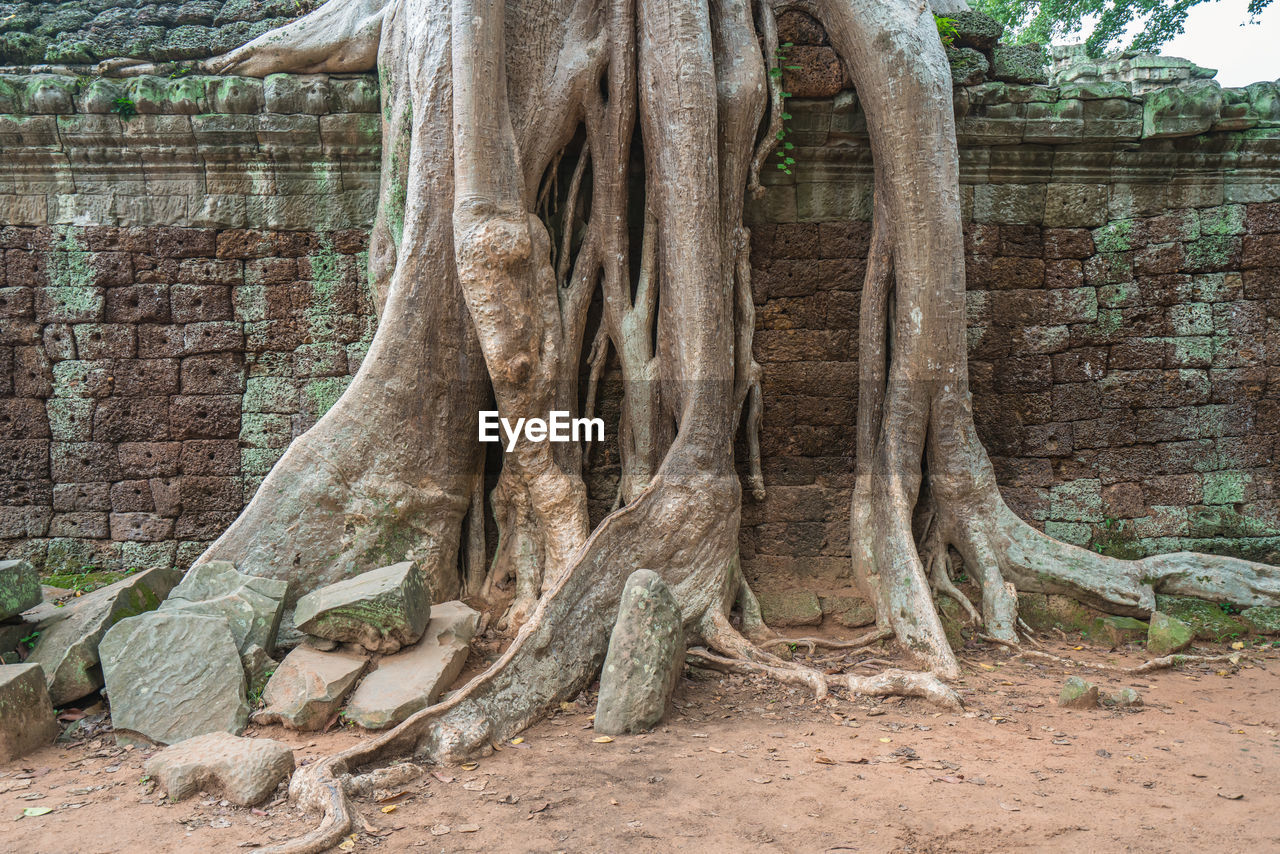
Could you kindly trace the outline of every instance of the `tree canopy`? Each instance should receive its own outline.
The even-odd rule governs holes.
[[[1090,21],[1097,21],[1085,42],[1087,52],[1095,57],[1122,46],[1126,49],[1153,51],[1184,31],[1188,14],[1191,9],[1210,0],[978,0],[973,6],[1004,24],[1012,41],[1043,43],[1063,40],[1083,32]],[[1250,22],[1254,22],[1272,0],[1249,0],[1247,10]],[[1127,45],[1120,44],[1136,23],[1142,27]]]

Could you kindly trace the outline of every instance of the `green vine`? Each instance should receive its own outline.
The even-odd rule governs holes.
[[[777,133],[778,148],[774,155],[780,159],[775,166],[789,176],[793,174],[792,168],[796,162],[791,153],[795,147],[793,143],[786,139],[793,131],[788,123],[792,118],[791,114],[783,110],[781,114],[782,123]],[[795,46],[791,41],[782,44],[774,51],[778,63],[769,71],[770,77],[780,81],[786,70],[797,71],[801,70],[801,66],[795,65],[787,65],[789,58],[784,50]],[[779,96],[784,104],[786,99],[792,97],[790,92],[780,91]]]
[[[124,97],[114,99],[111,111],[126,120],[138,114],[137,107],[134,101],[130,98]]]

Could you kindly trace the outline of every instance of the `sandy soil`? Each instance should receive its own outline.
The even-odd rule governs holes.
[[[360,804],[367,828],[350,839],[346,850],[450,852],[987,852],[1087,850],[1148,851],[1277,851],[1280,843],[1280,653],[1249,651],[1239,667],[1221,663],[1122,679],[1103,671],[1071,669],[1108,690],[1134,686],[1146,700],[1143,708],[1076,711],[1059,708],[1056,699],[1067,669],[1010,660],[1001,651],[970,651],[962,690],[968,709],[962,714],[941,713],[920,701],[831,700],[820,705],[798,691],[749,678],[688,670],[671,720],[652,733],[595,743],[590,719],[592,696],[585,696],[473,767],[435,767],[421,780]],[[107,734],[75,745],[52,747],[0,768],[0,816],[11,816],[1,837],[5,850],[27,854],[238,851],[296,835],[310,825],[282,799],[253,810],[230,806],[213,795],[165,804],[143,779],[144,751],[118,749]],[[261,726],[249,734],[284,739],[302,762],[370,736],[351,729],[314,736]],[[1081,660],[1137,663],[1136,656],[1058,645],[1055,651]],[[29,805],[54,807],[46,816],[15,820]]]

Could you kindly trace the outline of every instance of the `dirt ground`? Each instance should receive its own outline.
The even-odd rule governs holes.
[[[474,766],[434,767],[420,780],[360,802],[366,828],[347,840],[343,850],[398,852],[924,852],[1280,850],[1280,653],[1249,650],[1238,667],[1225,663],[1124,678],[1104,671],[1011,660],[1000,650],[966,650],[965,713],[944,713],[917,700],[832,699],[819,705],[801,691],[746,677],[688,669],[669,721],[653,732],[597,744],[590,718],[594,697],[586,695]],[[0,820],[10,819],[0,836],[4,850],[26,854],[89,854],[239,851],[287,838],[311,827],[282,797],[258,809],[236,808],[212,795],[167,804],[143,777],[144,750],[121,750],[108,734],[54,747],[0,767]],[[1146,702],[1141,708],[1061,709],[1056,702],[1061,683],[1073,672],[1109,691],[1134,686]],[[302,763],[370,736],[349,728],[319,735],[258,726],[248,734],[284,740]],[[1057,644],[1052,651],[1084,661],[1138,663],[1136,655]],[[31,805],[54,808],[44,817],[20,817]]]

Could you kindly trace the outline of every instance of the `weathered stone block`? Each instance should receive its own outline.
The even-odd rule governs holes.
[[[1183,651],[1190,646],[1194,638],[1194,633],[1189,625],[1160,611],[1152,613],[1146,642],[1148,653],[1153,656],[1160,657]]]
[[[1191,136],[1205,132],[1219,119],[1223,104],[1223,96],[1221,86],[1213,81],[1206,80],[1161,89],[1150,93],[1144,98],[1143,117],[1143,137],[1151,139]]]
[[[196,614],[219,617],[225,621],[239,650],[244,653],[256,645],[269,653],[274,647],[287,589],[287,582],[239,573],[231,563],[224,561],[211,561],[191,568],[180,583],[160,607],[162,613]]]
[[[251,716],[256,724],[280,723],[292,729],[311,731],[324,729],[337,713],[339,706],[365,669],[367,657],[340,652],[325,652],[303,645],[291,651],[270,678],[262,697],[264,708]]]
[[[0,621],[6,620],[23,612],[39,604],[42,598],[38,571],[28,560],[0,560]]]
[[[181,741],[159,752],[148,760],[144,770],[173,801],[180,801],[204,791],[214,792],[240,806],[251,806],[266,800],[281,782],[287,780],[294,769],[293,755],[288,745],[275,740],[240,738],[222,731],[198,736]]]
[[[33,663],[0,665],[0,761],[12,761],[52,743],[59,733],[59,729],[40,665]]]
[[[478,626],[480,614],[459,601],[435,604],[426,632],[417,644],[379,660],[376,668],[360,682],[347,705],[346,718],[368,729],[384,729],[402,721],[415,712],[434,703],[459,675],[466,661],[470,642]]]
[[[612,735],[647,730],[660,723],[683,668],[684,647],[681,609],[659,575],[651,570],[639,569],[630,575],[624,588],[600,679],[600,690],[594,722],[595,731]]]
[[[296,624],[301,631],[334,641],[356,643],[373,652],[393,653],[400,648],[416,642],[427,626],[431,612],[430,594],[416,565],[411,562],[403,562],[356,576],[313,591],[298,600],[295,615]]]
[[[102,668],[116,732],[135,733],[159,744],[171,744],[206,733],[223,732],[239,735],[247,723],[248,709],[245,697],[245,678],[235,641],[224,618],[188,613],[150,613],[122,621],[111,628],[102,639],[100,649]]]
[[[779,627],[817,625],[821,622],[823,613],[817,595],[810,591],[802,590],[792,590],[781,592],[759,592],[757,596],[763,617],[767,625]]]

